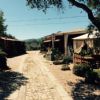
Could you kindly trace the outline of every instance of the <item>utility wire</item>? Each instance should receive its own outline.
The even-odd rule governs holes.
[[[26,26],[39,25],[53,25],[66,24],[74,24],[82,22],[82,23],[86,23],[88,21],[76,21],[74,22],[68,22],[56,23],[43,23],[33,24],[35,23],[31,24],[26,24],[20,25],[22,24],[17,25],[19,24],[15,24],[12,26]]]
[[[16,20],[9,20],[6,22],[22,22],[27,21],[25,22],[30,21],[39,21],[37,20],[42,21],[47,20],[45,21],[50,20],[58,20],[59,19],[60,20],[65,19],[69,19],[80,18],[87,17],[85,16],[72,16],[70,17],[65,17],[53,18],[40,18],[28,19]]]

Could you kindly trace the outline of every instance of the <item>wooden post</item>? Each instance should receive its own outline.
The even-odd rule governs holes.
[[[55,36],[56,35],[52,34],[52,49],[54,49],[54,46]]]
[[[65,56],[66,56],[68,52],[67,48],[68,49],[67,45],[68,47],[68,34],[64,34],[64,52]]]

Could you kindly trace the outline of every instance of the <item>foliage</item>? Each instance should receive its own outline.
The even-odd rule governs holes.
[[[41,11],[46,12],[47,9],[54,6],[58,8],[62,8],[63,7],[62,3],[63,5],[63,0],[27,0],[27,5],[28,5],[32,8],[37,8],[39,10],[43,10]]]
[[[0,69],[5,68],[3,67],[7,66],[6,61],[6,53],[1,50],[0,51]]]
[[[58,60],[62,58],[61,53],[59,50],[60,49],[55,48],[53,49],[52,50],[51,59],[54,60]]]
[[[99,83],[100,81],[100,69],[95,69],[93,70],[96,74],[97,72],[97,79]]]
[[[27,5],[28,5],[32,8],[38,8],[36,9],[41,10],[42,9],[44,11],[53,6],[59,8],[63,8],[64,6],[63,7],[64,3],[64,0],[25,0],[27,1]],[[85,4],[89,7],[93,9],[95,9],[99,8],[99,3],[100,1],[98,0],[77,0],[78,1]],[[75,0],[67,0],[71,3],[75,1]]]
[[[100,19],[97,18],[99,17],[95,17],[94,14],[97,15],[99,15],[100,13],[100,0],[68,0],[72,6],[75,6],[82,9],[83,10],[87,13],[88,17],[90,20],[98,29],[100,32]],[[66,4],[68,3],[64,0],[25,0],[27,1],[27,5],[33,9],[33,8],[37,8],[39,10],[43,10],[41,11],[46,12],[48,8],[55,7],[57,7],[59,9],[63,9],[65,5]]]
[[[90,66],[87,64],[78,64],[74,66],[73,69],[73,73],[76,75],[80,76],[85,77],[85,76],[88,70],[89,71],[90,70]]]
[[[89,83],[99,83],[100,85],[100,69],[93,69],[95,70],[91,70],[87,71],[85,78],[85,81]]]
[[[92,34],[95,27],[93,24],[89,24],[87,27],[87,32],[90,34],[88,35]]]
[[[90,7],[92,8],[90,9],[94,9],[98,8],[98,7],[100,1],[98,0],[78,0],[81,1],[81,2],[86,4]]]
[[[15,39],[15,37],[10,34],[8,34],[6,33],[7,27],[8,26],[4,24],[5,20],[4,18],[4,14],[1,10],[0,12],[0,36],[4,37],[13,38]]]
[[[92,56],[93,54],[93,48],[90,48],[84,40],[84,44],[80,52],[78,53],[82,56]]]
[[[66,70],[70,70],[70,67],[66,64],[62,65],[62,66],[61,70],[65,71]]]
[[[58,65],[63,64],[62,60],[57,60],[53,61],[53,64]]]
[[[3,16],[4,18],[4,14],[1,10],[0,12],[0,35],[5,35],[7,33],[5,32],[7,27],[8,26],[4,25],[5,18],[4,20]]]
[[[72,60],[73,62],[72,57],[68,56],[65,56],[63,59],[63,63],[66,64],[68,64],[72,62]]]
[[[94,40],[94,49],[96,54],[99,54],[100,52],[100,37]]]
[[[0,49],[0,56],[6,56],[7,54],[3,51]]]
[[[30,50],[28,51],[33,50],[39,50],[41,46],[42,41],[41,37],[40,39],[33,39],[25,40],[26,50]]]
[[[73,73],[78,76],[84,77],[86,82],[91,83],[99,83],[100,85],[100,69],[91,69],[93,68],[90,68],[94,66],[89,67],[91,66],[87,64],[77,64],[79,65],[75,65],[73,69]]]

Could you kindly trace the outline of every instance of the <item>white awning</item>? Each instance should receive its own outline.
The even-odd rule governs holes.
[[[73,40],[79,40],[92,39],[96,38],[98,37],[94,34],[90,34],[90,36],[87,32],[86,34],[73,38]]]

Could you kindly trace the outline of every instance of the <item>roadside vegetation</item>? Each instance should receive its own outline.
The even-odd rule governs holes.
[[[35,50],[40,50],[42,41],[42,38],[38,39],[32,39],[24,40],[26,47],[27,52],[28,51]]]
[[[3,11],[0,10],[0,37],[5,37],[15,39],[15,37],[10,34],[9,35],[6,31],[7,29],[7,25],[5,25],[5,21],[7,20],[4,19],[4,15]]]

